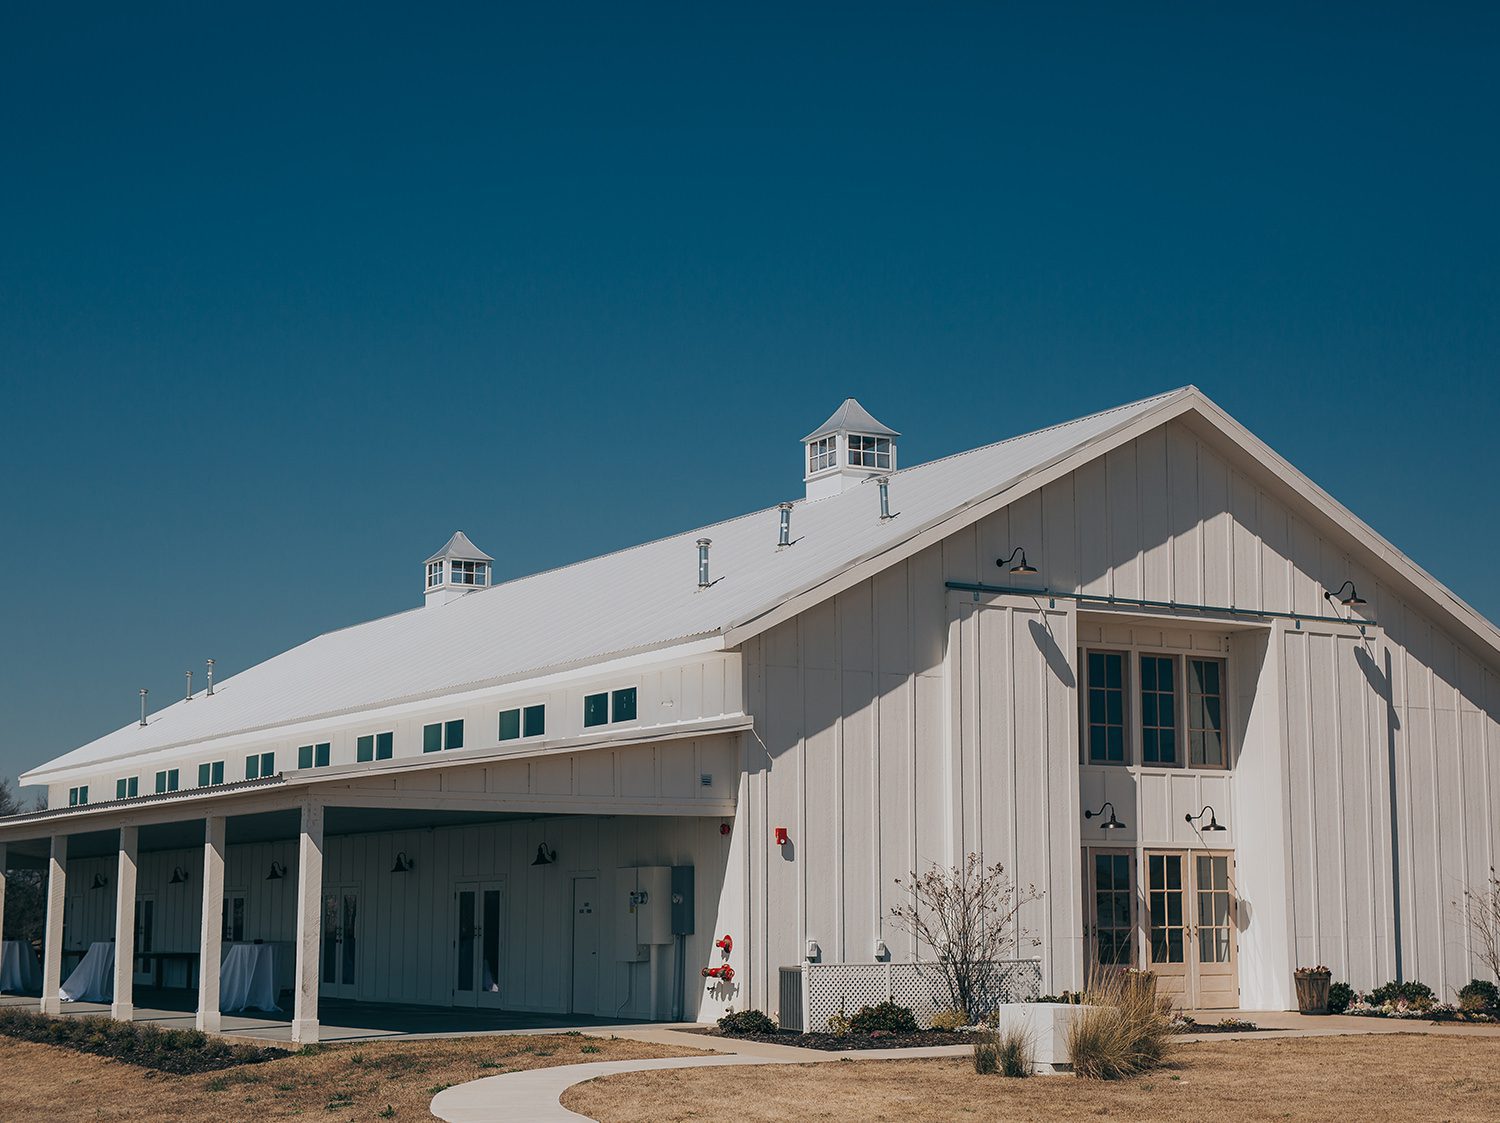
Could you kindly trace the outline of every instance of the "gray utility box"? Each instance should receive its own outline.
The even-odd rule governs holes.
[[[691,866],[674,866],[671,870],[671,903],[672,907],[671,920],[671,928],[674,935],[694,935],[695,899],[694,894],[695,868]]]

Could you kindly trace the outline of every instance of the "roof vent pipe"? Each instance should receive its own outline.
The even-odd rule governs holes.
[[[779,528],[778,547],[785,547],[791,545],[790,536],[791,513],[794,505],[789,502],[784,502],[779,505]]]
[[[142,688],[139,689],[141,713],[139,724],[142,728],[147,725],[146,712],[148,689]]]
[[[210,658],[206,660],[207,666],[207,685],[206,694],[211,696],[214,692],[213,687],[214,659]]]
[[[879,493],[880,515],[880,520],[886,520],[892,517],[889,506],[889,478],[882,476],[877,481]]]
[[[190,669],[185,675],[187,680],[186,691],[187,691],[185,701],[191,702],[193,695],[193,688],[192,683],[193,677],[193,673]]]
[[[709,574],[709,548],[711,544],[711,540],[707,538],[701,538],[697,540],[698,556],[698,588],[707,588],[711,584]]]

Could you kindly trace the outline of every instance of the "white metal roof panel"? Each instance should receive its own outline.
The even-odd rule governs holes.
[[[1176,391],[891,474],[890,495],[895,518],[881,521],[876,487],[864,484],[812,502],[797,501],[792,514],[793,547],[777,548],[779,511],[774,506],[717,524],[482,589],[440,606],[426,606],[327,633],[217,683],[211,700],[200,694],[154,713],[144,727],[132,723],[26,773],[25,782],[45,780],[48,774],[186,743],[490,685],[716,634],[755,617],[873,553],[896,545],[929,523],[1024,477],[1187,391]],[[697,587],[697,538],[711,537],[710,588]]]

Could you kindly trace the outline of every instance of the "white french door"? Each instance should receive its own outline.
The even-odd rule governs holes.
[[[360,913],[360,894],[358,885],[324,886],[322,914],[320,978],[320,996],[354,998],[358,989],[360,963],[359,948],[362,919]]]
[[[1226,1009],[1238,1007],[1237,950],[1234,894],[1232,890],[1232,856],[1225,853],[1190,851],[1146,851],[1146,966],[1157,974],[1158,993],[1173,1000],[1174,1004],[1185,1009]]]
[[[453,1001],[455,1005],[500,1007],[502,998],[501,987],[502,972],[501,952],[504,923],[504,885],[498,881],[460,883],[455,887],[453,921],[454,926]]]

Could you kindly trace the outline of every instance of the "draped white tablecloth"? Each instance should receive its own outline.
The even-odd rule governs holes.
[[[221,962],[220,983],[220,1008],[222,1012],[234,1012],[253,1009],[269,1012],[280,1012],[276,1002],[278,987],[277,960],[280,948],[275,944],[232,943],[224,945]]]
[[[23,994],[40,993],[42,977],[41,965],[30,942],[18,940],[4,940],[0,948],[0,991]]]
[[[114,983],[115,944],[111,941],[97,941],[92,944],[81,962],[60,988],[59,996],[62,1001],[112,1002]]]

